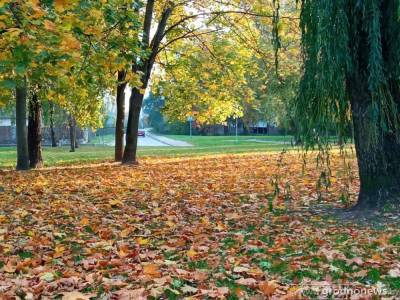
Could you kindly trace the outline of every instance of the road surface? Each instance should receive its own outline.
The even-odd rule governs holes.
[[[141,147],[190,147],[194,145],[181,141],[165,137],[152,134],[146,131],[145,137],[138,136],[138,146]],[[108,143],[109,146],[114,146],[116,142],[112,141],[114,142]]]

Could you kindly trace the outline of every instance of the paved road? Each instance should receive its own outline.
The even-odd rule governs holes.
[[[188,143],[181,141],[165,137],[152,134],[148,132],[146,132],[146,136],[144,137],[138,137],[138,144],[139,146],[150,147],[148,146],[155,147],[172,147],[170,146],[177,147],[191,147],[192,145]],[[116,142],[112,142],[107,145],[111,146],[114,146]]]

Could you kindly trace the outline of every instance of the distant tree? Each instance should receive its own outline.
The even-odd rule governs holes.
[[[57,147],[57,140],[55,132],[54,123],[55,106],[54,103],[50,103],[49,117],[50,129],[50,133],[52,148]]]
[[[349,0],[301,0],[301,23],[304,60],[304,73],[301,85],[301,93],[297,103],[297,117],[300,122],[304,142],[308,145],[326,143],[328,128],[335,123],[340,134],[344,134],[348,123],[352,121],[361,185],[356,208],[361,209],[381,207],[391,201],[398,204],[400,197],[400,129],[399,125],[400,85],[400,5],[398,0],[367,0],[363,1]]]
[[[145,98],[143,104],[143,113],[147,114],[148,120],[148,126],[149,126],[156,132],[161,132],[159,133],[165,132],[165,122],[163,113],[162,113],[165,103],[164,99],[161,97],[156,97],[153,93],[149,93],[148,97]]]

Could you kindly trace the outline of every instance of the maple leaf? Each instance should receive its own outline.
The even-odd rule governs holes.
[[[62,12],[66,8],[68,4],[68,0],[55,0],[54,3],[55,8],[58,12]]]
[[[55,32],[56,30],[56,24],[49,20],[45,20],[44,23],[44,28],[49,31],[51,32]]]
[[[389,269],[388,274],[390,276],[396,278],[400,277],[400,268],[395,268],[390,270]]]
[[[258,283],[257,282],[254,278],[241,278],[235,281],[238,284],[248,286],[254,286]]]
[[[272,296],[278,287],[279,286],[276,281],[265,281],[258,283],[258,287],[263,294],[264,295],[268,297]]]
[[[149,240],[141,237],[140,237],[136,239],[136,241],[139,245],[144,246],[144,245],[148,245],[150,242]]]
[[[14,273],[16,270],[16,266],[13,266],[9,261],[7,264],[2,267],[4,268],[2,268],[4,272],[10,273]]]
[[[72,292],[65,292],[61,295],[63,295],[63,300],[89,300],[96,295],[92,294],[84,294],[80,292],[74,291]]]
[[[192,259],[194,259],[198,254],[199,253],[195,251],[193,247],[191,247],[187,252],[187,256]]]
[[[155,264],[147,264],[143,266],[143,272],[144,274],[149,276],[153,278],[161,277],[161,271],[159,270],[159,266]]]

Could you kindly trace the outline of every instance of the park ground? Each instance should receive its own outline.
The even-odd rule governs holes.
[[[138,157],[180,157],[185,156],[208,155],[223,153],[238,153],[268,151],[279,151],[290,146],[291,136],[240,136],[237,138],[234,136],[186,136],[172,135],[167,138],[177,141],[185,142],[193,146],[186,147],[161,146],[149,146],[139,147],[138,152]],[[55,166],[68,165],[80,163],[109,162],[113,160],[114,154],[114,147],[106,145],[113,143],[114,138],[113,134],[102,137],[97,137],[93,142],[97,145],[83,145],[73,153],[69,153],[69,146],[57,147],[58,148],[44,147],[43,152],[44,162],[45,166]],[[0,147],[0,168],[13,168],[16,164],[16,147]],[[143,138],[139,137],[139,142]]]
[[[156,153],[143,153],[139,166],[127,167],[108,162],[97,164],[52,167],[28,172],[0,171],[0,290],[3,295],[31,297],[48,296],[70,299],[218,299],[321,299],[321,295],[346,287],[351,290],[395,297],[400,291],[400,267],[399,258],[400,232],[397,216],[387,212],[375,223],[348,222],[334,217],[334,209],[348,207],[354,203],[358,189],[356,165],[351,152],[341,158],[337,153],[331,153],[330,162],[331,177],[326,176],[328,169],[317,162],[315,154],[304,155],[297,151],[275,151],[269,147],[257,151],[246,144],[232,152],[256,152],[223,154],[197,150],[185,156],[179,156],[179,150],[165,150],[165,157],[161,157]],[[194,150],[197,144],[220,146],[223,153],[226,146],[210,139],[200,142],[193,138]],[[61,163],[60,158],[55,158],[54,165]],[[268,143],[257,143],[258,147]]]

